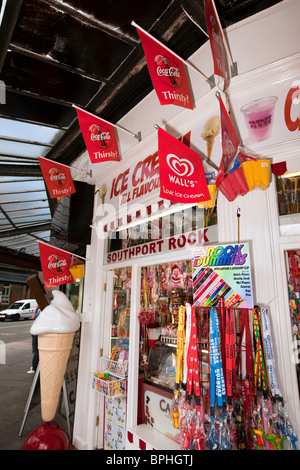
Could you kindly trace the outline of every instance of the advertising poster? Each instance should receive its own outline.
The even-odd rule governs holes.
[[[84,141],[92,164],[107,161],[120,161],[120,157],[116,133],[113,125],[102,119],[79,108],[75,107],[77,112],[78,120]]]
[[[51,198],[55,198],[67,196],[76,192],[71,174],[70,168],[66,166],[42,157],[38,157],[42,174]]]
[[[104,442],[104,450],[125,450],[126,440],[126,397],[112,399],[110,398],[105,398],[105,419]]]
[[[68,283],[73,283],[74,279],[69,269],[71,266],[71,259],[72,255],[67,252],[43,243],[39,241],[39,245],[40,257],[41,263],[45,286],[45,288],[49,288],[60,285]]]
[[[171,200],[174,202],[189,203],[193,202],[196,203],[210,200],[209,192],[202,163],[201,156],[184,144],[160,128],[158,132],[159,162],[160,178],[160,197]]]
[[[286,80],[281,83],[267,87],[238,101],[237,106],[239,129],[244,145],[248,148],[254,150],[268,146],[290,141],[295,139],[299,139],[300,123],[300,79],[296,80]]]
[[[225,308],[240,308],[253,309],[253,295],[252,290],[251,267],[249,253],[249,247],[247,243],[239,243],[237,244],[211,245],[205,245],[195,250],[192,261],[193,279],[193,295],[194,305],[198,307],[207,307],[218,306],[221,297],[225,298],[224,299]]]
[[[185,70],[184,64],[180,58],[172,53],[169,49],[165,47],[146,32],[136,25],[138,33],[142,42],[148,68],[156,93],[161,105],[166,105],[171,104],[189,109],[193,109],[193,103],[188,80]]]

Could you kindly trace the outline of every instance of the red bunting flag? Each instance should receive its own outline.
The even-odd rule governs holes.
[[[137,31],[141,39],[149,71],[154,88],[161,105],[165,105],[172,104],[193,110],[193,103],[185,68],[182,59],[176,55],[171,51],[146,32],[133,23],[137,27]]]
[[[158,133],[159,170],[160,178],[160,197],[176,202],[187,203],[195,203],[210,200],[209,192],[202,163],[201,156],[159,127]]]
[[[220,108],[221,122],[222,156],[220,165],[216,181],[216,186],[219,186],[223,180],[225,175],[229,168],[238,150],[239,144],[239,140],[236,134],[227,112],[222,100],[219,96]]]
[[[227,59],[225,45],[225,40],[222,28],[214,2],[214,0],[205,0],[205,15],[207,27],[210,43],[213,59],[214,65],[214,74],[219,76],[224,79],[224,91],[227,86],[226,80],[227,76]]]
[[[116,134],[113,124],[111,124],[104,120],[92,114],[74,106],[77,112],[78,119],[81,130],[91,162],[92,163],[97,163],[107,161],[120,161],[120,157]]]
[[[72,275],[69,270],[71,264],[71,260],[72,254],[60,249],[50,246],[50,245],[39,242],[40,257],[45,286],[47,288],[68,283],[73,283],[74,279]]]
[[[76,192],[71,174],[70,168],[67,166],[42,157],[38,157],[43,177],[49,192],[50,198],[64,197]]]

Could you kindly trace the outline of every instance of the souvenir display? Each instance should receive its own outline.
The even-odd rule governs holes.
[[[226,307],[225,298],[221,297],[213,305],[205,307],[193,303],[193,285],[189,280],[192,274],[192,260],[142,268],[141,301],[144,313],[139,315],[141,338],[141,368],[144,372],[144,422],[179,443],[184,450],[270,450],[297,449],[297,439],[287,413],[287,406],[278,384],[268,309],[255,306],[251,308],[241,308],[238,300],[230,307]],[[162,402],[168,404],[162,411],[156,404]]]

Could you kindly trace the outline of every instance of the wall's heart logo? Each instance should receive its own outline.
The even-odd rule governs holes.
[[[194,171],[194,166],[188,159],[180,158],[174,154],[168,154],[166,158],[167,163],[170,168],[174,172],[179,176],[184,177],[189,177]]]

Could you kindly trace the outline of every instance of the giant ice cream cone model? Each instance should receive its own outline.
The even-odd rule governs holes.
[[[50,422],[55,416],[59,400],[61,390],[73,341],[74,335],[80,324],[79,317],[75,312],[70,302],[63,292],[54,290],[53,293],[53,299],[50,305],[43,310],[33,324],[31,328],[31,334],[38,335],[39,361],[40,369],[41,407],[42,419],[46,422]]]

